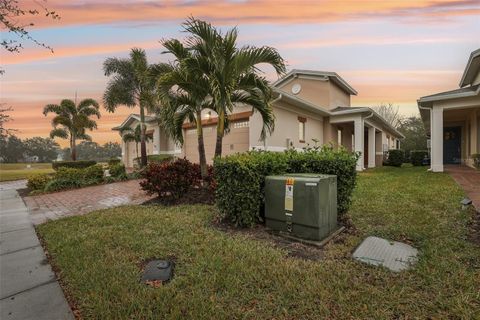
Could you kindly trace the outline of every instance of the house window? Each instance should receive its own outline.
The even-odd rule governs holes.
[[[305,141],[305,130],[306,118],[302,117],[298,117],[299,131],[299,142],[304,143]]]
[[[354,151],[355,149],[355,136],[353,133],[351,136],[351,142],[352,150],[350,151]]]
[[[337,132],[337,145],[340,146],[342,145],[342,129],[338,129]]]

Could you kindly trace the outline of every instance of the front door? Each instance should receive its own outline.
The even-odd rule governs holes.
[[[461,127],[444,127],[444,139],[443,154],[443,158],[444,164],[461,164]]]

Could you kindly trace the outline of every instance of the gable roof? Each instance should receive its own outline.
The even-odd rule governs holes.
[[[122,123],[121,125],[117,126],[112,128],[112,130],[120,130],[126,127],[130,126],[133,121],[137,121],[140,122],[140,115],[136,114],[130,114]],[[145,123],[154,122],[158,119],[155,117],[146,115],[145,118]]]
[[[352,95],[357,95],[357,91],[352,87],[342,78],[338,74],[334,72],[319,71],[311,70],[293,69],[280,79],[273,83],[273,87],[278,87],[286,82],[293,77],[306,76],[310,77],[327,79],[335,84],[343,90],[348,93]]]
[[[479,95],[480,91],[480,85],[473,86],[467,87],[443,92],[427,96],[421,97],[418,101],[419,104],[425,104],[426,102],[430,102],[450,99],[461,98],[469,97]]]
[[[477,75],[480,71],[480,48],[471,53],[465,69],[460,82],[459,85],[461,88],[467,86],[467,85],[471,85]]]

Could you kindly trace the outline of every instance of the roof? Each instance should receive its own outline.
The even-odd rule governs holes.
[[[476,85],[474,86],[473,86],[447,91],[431,95],[422,97],[418,100],[418,103],[421,104],[426,102],[430,102],[451,99],[469,97],[478,95],[480,91],[480,85]]]
[[[299,107],[304,110],[308,111],[324,116],[330,116],[330,112],[327,110],[310,102],[288,93],[282,90],[275,87],[272,87],[273,91],[276,95],[276,99],[279,99],[292,104]]]
[[[326,78],[333,82],[343,90],[348,93],[353,95],[357,95],[357,91],[352,87],[342,78],[338,74],[334,72],[321,71],[309,70],[293,69],[280,79],[273,83],[273,87],[278,87],[284,83],[288,80],[293,77],[304,76],[308,76],[320,78]]]
[[[471,53],[465,69],[460,82],[459,85],[460,87],[464,87],[468,85],[471,85],[477,75],[480,71],[480,48]]]
[[[140,115],[136,114],[130,114],[122,123],[121,125],[117,126],[112,128],[112,130],[120,130],[128,126],[134,121],[140,121]],[[145,117],[145,121],[146,123],[153,122],[157,121],[157,118],[154,116],[150,116],[146,115]]]

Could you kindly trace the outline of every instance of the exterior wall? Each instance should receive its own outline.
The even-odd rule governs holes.
[[[347,93],[341,89],[335,84],[331,82],[329,82],[330,93],[329,95],[330,101],[329,103],[330,109],[340,106],[344,107],[351,106],[351,98],[350,94]]]
[[[312,139],[316,139],[320,145],[324,143],[323,134],[323,118],[300,110],[294,106],[282,102],[274,104],[275,124],[275,128],[272,135],[266,137],[266,142],[260,141],[260,136],[262,125],[260,114],[254,113],[250,118],[250,127],[249,134],[250,148],[254,148],[263,149],[266,144],[268,150],[279,151],[287,148],[287,141],[291,142],[290,147],[299,148],[314,144]],[[299,137],[299,117],[306,118],[305,127],[305,142],[300,142]]]
[[[341,106],[350,106],[350,95],[341,89],[335,84],[328,80],[315,79],[295,78],[294,80],[288,81],[278,88],[292,95],[292,87],[296,84],[301,84],[301,91],[296,95],[297,97],[329,110]]]

